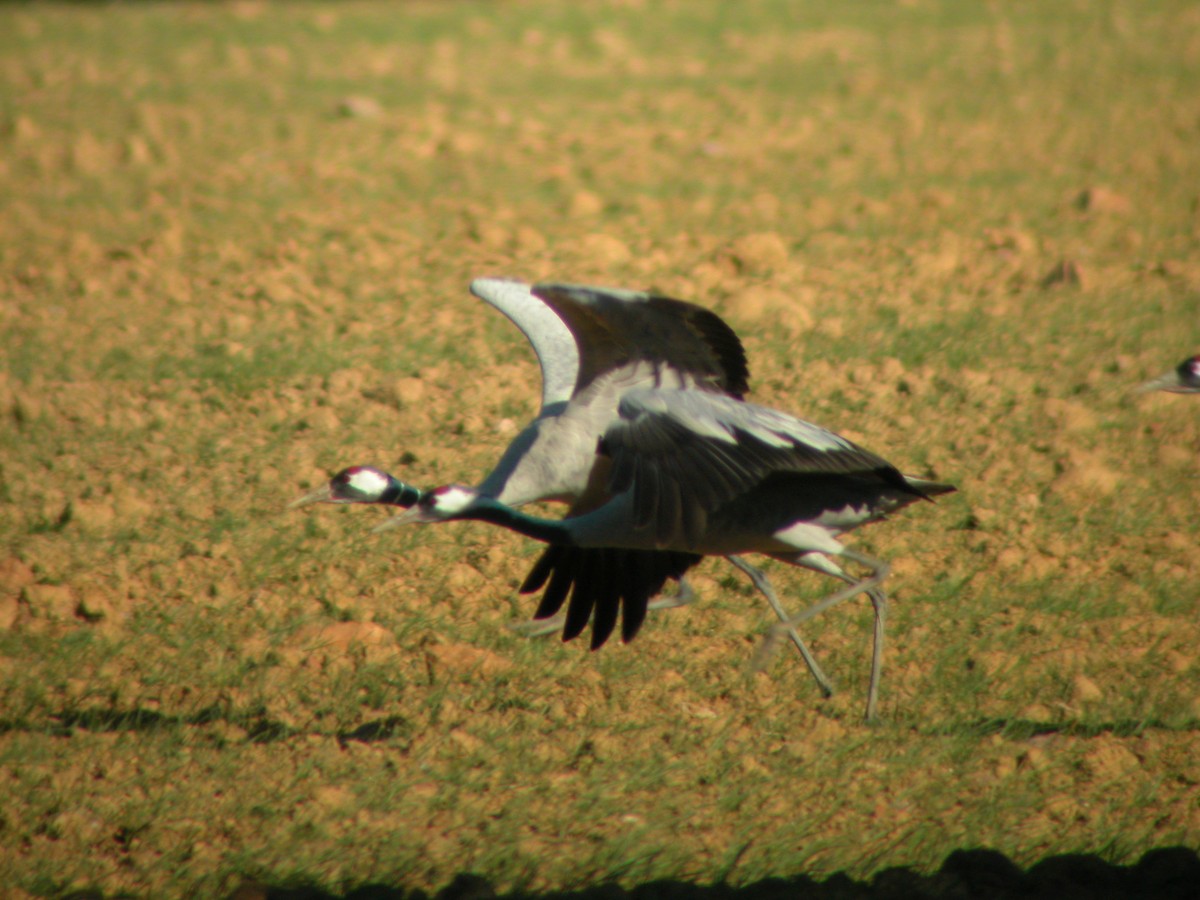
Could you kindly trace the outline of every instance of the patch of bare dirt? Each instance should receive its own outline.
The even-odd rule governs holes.
[[[0,124],[0,441],[0,852],[15,882],[141,894],[213,893],[248,858],[268,873],[305,872],[327,887],[389,877],[431,891],[478,865],[501,887],[554,888],[612,874],[631,883],[680,872],[704,881],[939,865],[952,848],[989,844],[1020,864],[1081,847],[1124,853],[1200,841],[1195,733],[1200,707],[1195,545],[1200,424],[1194,397],[1130,397],[1130,388],[1193,351],[1200,266],[1192,185],[1200,183],[1185,84],[1147,76],[1187,50],[1169,12],[1114,5],[1115,40],[1076,41],[1082,18],[1032,24],[1002,11],[941,34],[903,4],[887,29],[746,22],[705,38],[703,2],[667,47],[636,16],[683,14],[635,2],[587,11],[615,21],[576,30],[548,5],[480,7],[463,20],[456,4],[333,7],[185,6],[185,28],[153,8],[32,7],[4,13],[26,41],[0,68],[13,103]],[[476,524],[373,535],[383,510],[284,507],[348,463],[376,463],[421,486],[478,479],[538,407],[538,367],[519,333],[465,290],[484,273],[652,288],[717,309],[745,338],[756,398],[833,428],[913,472],[951,480],[961,492],[846,538],[893,563],[882,729],[859,725],[869,654],[868,604],[853,600],[803,629],[840,691],[823,701],[795,658],[781,652],[765,674],[745,671],[772,614],[725,561],[709,560],[696,571],[697,604],[655,615],[631,646],[524,640],[505,627],[533,610],[517,590],[539,548]],[[789,608],[800,609],[830,588],[819,576],[778,565],[769,570]],[[1055,46],[1049,69],[1021,48]]]

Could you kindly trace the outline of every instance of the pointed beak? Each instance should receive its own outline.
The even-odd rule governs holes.
[[[328,483],[321,487],[290,503],[287,508],[289,509],[295,509],[317,503],[326,502],[333,502],[332,493]]]
[[[423,512],[419,506],[415,506],[391,517],[372,529],[373,534],[388,531],[409,524],[423,522]]]
[[[1183,392],[1183,386],[1181,383],[1177,372],[1171,371],[1159,377],[1146,382],[1137,389],[1137,393],[1146,393],[1160,390],[1170,392]]]

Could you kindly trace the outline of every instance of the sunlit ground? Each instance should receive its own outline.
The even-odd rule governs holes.
[[[435,890],[470,872],[500,890],[552,891],[668,880],[692,885],[936,871],[955,850],[992,847],[1023,869],[1066,852],[1130,866],[1152,849],[1198,845],[1200,398],[1130,393],[1200,347],[1200,10],[1185,2],[1010,3],[530,2],[33,5],[0,6],[0,883],[37,895],[85,888],[150,896],[226,893],[242,883]],[[655,614],[630,646],[528,639],[506,627],[535,608],[516,590],[539,547],[481,524],[371,534],[380,510],[284,507],[350,462],[379,464],[421,486],[480,479],[538,404],[538,368],[519,332],[465,290],[481,274],[652,288],[717,309],[745,339],[757,400],[829,426],[912,472],[957,483],[960,491],[851,536],[851,544],[894,562],[881,726],[862,726],[871,616],[866,601],[848,602],[803,629],[841,692],[823,701],[798,661],[783,653],[765,675],[747,671],[771,612],[731,565],[711,559],[696,572],[694,606]],[[818,576],[771,563],[769,575],[796,610],[830,589]]]

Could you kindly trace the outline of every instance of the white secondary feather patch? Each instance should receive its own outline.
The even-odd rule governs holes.
[[[833,530],[839,533],[852,529],[864,523],[877,518],[876,512],[867,504],[856,505],[849,504],[837,510],[827,510],[814,520],[813,524]]]
[[[619,288],[596,286],[565,284],[555,284],[554,287],[568,291],[580,302],[593,305],[610,298],[626,303],[645,302],[651,296],[645,292]]]
[[[836,538],[836,531],[818,524],[806,522],[800,522],[776,532],[774,538],[790,547],[803,552],[816,552],[835,555],[840,554],[845,548]]]
[[[697,435],[718,440],[732,444],[736,444],[736,437],[730,429],[714,417],[699,417],[683,411],[678,414],[671,416],[675,421]]]
[[[666,417],[700,435],[732,443],[737,430],[769,446],[782,448],[800,444],[819,451],[847,451],[856,449],[849,441],[826,429],[775,410],[742,401],[728,396],[693,390],[634,389],[628,392],[621,400],[618,414],[631,421],[641,415]]]
[[[634,420],[644,416],[666,418],[696,434],[729,443],[736,443],[733,431],[708,409],[686,401],[694,393],[683,389],[632,389],[620,401],[618,413],[625,420]]]
[[[744,402],[738,427],[765,442],[778,446],[786,446],[790,444],[802,444],[816,450],[827,451],[853,450],[853,446],[849,441],[822,427],[776,410]]]
[[[763,443],[768,445],[782,448],[793,446],[798,442],[794,437],[770,428],[761,426],[752,422],[740,426],[745,433]],[[801,441],[806,444],[810,441]]]

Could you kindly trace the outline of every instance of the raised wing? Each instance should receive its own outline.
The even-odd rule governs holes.
[[[778,473],[864,476],[919,498],[925,494],[905,479],[890,463],[828,430],[786,414],[718,394],[681,390],[635,389],[622,396],[618,419],[604,432],[599,451],[613,461],[607,488],[612,495],[632,491],[635,528],[652,527],[659,545],[695,546],[706,529],[709,514],[761,484],[769,476]]]
[[[555,311],[574,336],[579,355],[579,369],[574,389],[576,394],[602,374],[632,362],[644,360],[660,363],[690,375],[700,386],[741,397],[748,391],[749,372],[744,349],[737,335],[715,312],[688,302],[642,292],[564,284],[536,284],[530,291]]]
[[[714,312],[687,302],[640,292],[566,284],[541,284],[532,286],[515,280],[482,277],[472,282],[470,290],[509,318],[526,336],[539,360],[543,379],[542,408],[564,403],[602,374],[634,361],[649,360],[688,373],[700,385],[741,397],[748,391],[749,373],[744,350],[734,331]]]
[[[542,408],[568,402],[578,379],[580,360],[575,338],[563,320],[553,309],[531,292],[530,285],[516,280],[492,278],[478,278],[469,285],[471,292],[504,314],[521,330],[531,345],[538,359],[542,374]]]

